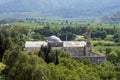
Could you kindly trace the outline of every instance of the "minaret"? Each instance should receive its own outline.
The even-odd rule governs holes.
[[[90,52],[92,51],[91,40],[91,31],[88,27],[87,32],[87,39],[86,43],[87,41],[87,46]]]
[[[92,51],[91,40],[91,30],[88,28],[86,31],[87,40],[86,41],[86,49],[85,47],[86,50],[85,55],[88,56],[89,56],[91,51]]]
[[[89,29],[87,29],[87,42],[86,40],[87,44],[91,44],[90,40],[91,42],[91,30]]]

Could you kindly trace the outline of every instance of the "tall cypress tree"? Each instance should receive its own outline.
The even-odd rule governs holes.
[[[56,53],[56,59],[55,57],[56,61],[55,59],[55,65],[59,64],[59,62],[58,51],[56,51],[55,55]]]
[[[49,45],[47,46],[41,46],[41,48],[38,54],[38,56],[43,58],[45,61],[45,62],[49,63],[50,61],[50,56],[49,55],[51,51],[51,46]]]
[[[51,45],[49,43],[47,47],[46,46],[45,55],[45,60],[48,64],[50,61],[50,56],[49,55],[51,51]]]
[[[2,61],[3,54],[5,51],[4,44],[5,40],[4,36],[0,33],[0,61]]]

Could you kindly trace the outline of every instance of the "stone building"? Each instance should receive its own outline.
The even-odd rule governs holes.
[[[5,28],[13,28],[13,25],[8,23],[3,23],[5,24],[0,24],[0,27]]]
[[[83,59],[87,60],[86,59],[90,61],[92,63],[99,63],[103,62],[102,63],[106,61],[106,59],[105,55],[101,54],[102,53],[97,53],[92,51],[92,46],[90,41],[91,39],[91,33],[90,29],[87,29],[87,38],[86,42],[84,41],[63,41],[59,38],[55,36],[50,36],[47,41],[36,41],[38,42],[31,41],[27,41],[25,44],[25,50],[28,51],[40,50],[40,47],[43,46],[47,46],[48,44],[52,46],[50,47],[54,50],[55,49],[62,49],[66,51],[70,52],[70,55],[72,58],[82,60],[80,59],[84,60]]]
[[[27,41],[25,42],[25,46],[24,50],[27,51],[32,52],[30,51],[35,51],[36,49],[36,51],[40,50],[41,46],[47,46],[47,43],[44,41]]]

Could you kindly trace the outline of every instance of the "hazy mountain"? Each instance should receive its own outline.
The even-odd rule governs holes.
[[[102,18],[102,22],[109,23],[120,23],[120,12],[117,12],[106,16]]]
[[[28,16],[35,17],[46,16],[46,17],[50,16],[67,17],[72,17],[89,16],[102,16],[107,14],[110,13],[117,11],[119,11],[120,9],[120,0],[8,0],[4,1],[6,0],[1,0],[0,3],[0,11],[1,15],[0,16],[5,17],[5,16],[8,17],[17,17],[15,16],[19,17],[23,16],[30,17]]]

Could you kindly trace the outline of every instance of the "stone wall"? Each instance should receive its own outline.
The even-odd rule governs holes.
[[[33,51],[31,52],[35,51],[39,51],[40,49],[40,47],[27,47],[23,49],[26,51],[30,52]]]
[[[94,63],[98,64],[106,62],[106,57],[101,57],[89,56],[76,56],[72,57],[72,58],[80,60],[89,60],[91,62],[89,63]]]
[[[71,57],[74,56],[84,56],[84,47],[64,47],[63,49],[66,51],[70,52]]]

